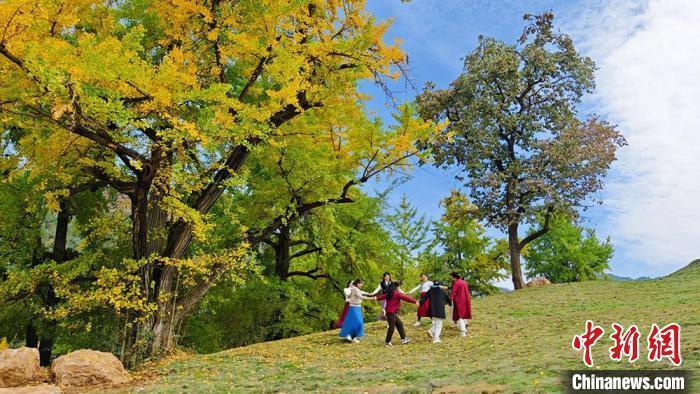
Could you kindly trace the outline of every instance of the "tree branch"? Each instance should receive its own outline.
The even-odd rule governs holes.
[[[41,87],[43,92],[47,92],[46,86],[42,86],[42,84],[38,77],[35,76],[26,66],[22,60],[11,53],[7,49],[3,42],[0,46],[0,54],[7,58],[11,62],[17,66],[28,76],[40,87]]]
[[[320,270],[319,266],[309,271],[291,271],[288,273],[288,277],[295,276],[302,276],[311,278],[317,280],[315,279],[324,278],[328,278],[330,277],[326,274],[314,274]]]
[[[519,242],[518,246],[521,251],[527,244],[542,236],[548,232],[550,228],[550,221],[554,210],[553,206],[549,206],[545,215],[545,220],[543,226],[539,230],[535,232],[530,234]]]
[[[303,250],[299,251],[295,253],[290,256],[290,260],[310,254],[318,252],[319,252],[323,249],[320,247],[310,247]]]
[[[136,188],[136,182],[128,182],[120,180],[109,175],[102,169],[98,167],[93,166],[83,168],[83,170],[97,179],[104,182],[109,185],[113,187],[120,192],[128,195],[134,192]]]

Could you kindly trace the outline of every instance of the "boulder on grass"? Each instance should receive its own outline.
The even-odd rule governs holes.
[[[547,279],[543,277],[537,277],[539,278],[535,278],[527,283],[525,287],[537,287],[549,285],[552,283]]]
[[[130,376],[117,357],[110,353],[97,351],[86,349],[81,349],[57,358],[53,362],[51,366],[51,375],[55,378],[56,384],[62,387],[70,386],[81,387],[105,384],[120,384],[130,381]]]
[[[49,384],[40,384],[42,385],[28,386],[20,387],[0,389],[0,394],[61,394],[62,390],[58,386]]]
[[[17,349],[6,349],[0,352],[0,387],[14,387],[26,385],[34,380],[40,370],[39,359],[39,351],[35,348],[22,347]]]

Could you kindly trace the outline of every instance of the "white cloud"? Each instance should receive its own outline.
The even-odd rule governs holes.
[[[599,66],[597,91],[593,99],[595,110],[604,114],[620,128],[630,145],[621,151],[619,161],[615,164],[603,196],[606,215],[597,226],[604,233],[610,233],[619,253],[614,262],[614,271],[626,274],[644,272],[653,275],[663,275],[683,266],[693,259],[700,257],[700,109],[700,2],[693,0],[651,0],[647,2],[600,2],[595,5],[588,4],[576,14],[576,19],[567,18],[565,30],[571,31],[580,48],[594,59]]]

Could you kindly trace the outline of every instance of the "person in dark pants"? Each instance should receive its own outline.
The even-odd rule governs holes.
[[[434,343],[441,343],[440,334],[441,336],[443,322],[446,317],[445,306],[446,305],[451,303],[450,296],[442,289],[440,282],[435,281],[428,291],[422,296],[419,302],[422,306],[429,305],[427,309],[427,314],[432,320],[432,325],[428,332]]]
[[[384,294],[377,296],[377,300],[386,300],[385,308],[386,312],[386,317],[389,324],[385,341],[385,347],[393,347],[391,342],[395,328],[398,331],[401,339],[401,344],[406,344],[410,342],[410,338],[407,339],[404,328],[403,323],[398,315],[401,301],[409,302],[419,306],[418,301],[402,293],[399,288],[400,286],[400,282],[393,282],[387,290],[386,294]]]

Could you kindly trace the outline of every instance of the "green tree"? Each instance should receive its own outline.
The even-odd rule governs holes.
[[[62,264],[62,272],[48,274],[63,286],[59,292],[72,314],[88,308],[110,307],[128,317],[131,334],[121,348],[144,348],[146,355],[173,348],[176,329],[216,282],[255,263],[249,254],[255,246],[245,222],[245,206],[232,197],[224,211],[228,229],[238,233],[225,236],[215,230],[214,206],[233,189],[248,189],[249,160],[255,153],[275,158],[279,147],[289,145],[337,147],[332,155],[327,155],[306,181],[314,183],[317,175],[335,175],[341,193],[329,198],[325,192],[280,208],[264,230],[271,233],[303,211],[312,210],[330,198],[347,198],[364,177],[354,171],[358,162],[384,169],[415,151],[416,141],[432,130],[403,110],[400,116],[406,121],[395,127],[368,127],[357,82],[367,79],[378,81],[397,77],[405,56],[398,46],[383,42],[388,23],[377,23],[360,0],[330,2],[273,0],[263,7],[256,1],[163,2],[70,0],[57,2],[11,0],[0,2],[0,114],[0,129],[20,128],[28,134],[14,146],[21,159],[2,172],[36,171],[51,160],[61,161],[67,146],[80,146],[85,150],[56,173],[57,187],[35,189],[45,195],[46,206],[60,212],[59,197],[67,195],[76,176],[100,182],[126,200],[131,253],[127,259],[89,252]]]
[[[394,207],[392,212],[385,217],[384,224],[394,239],[393,255],[395,264],[392,268],[394,269],[392,273],[395,279],[404,279],[417,276],[417,269],[422,256],[429,252],[426,248],[430,245],[431,241],[429,237],[430,233],[430,224],[424,215],[419,215],[418,210],[408,199],[404,193],[398,206]]]
[[[603,276],[613,255],[614,250],[609,238],[604,241],[598,239],[593,229],[577,226],[568,215],[554,215],[551,220],[549,232],[531,243],[524,254],[526,261],[526,272],[529,277],[542,276],[555,283],[595,280]]]
[[[470,290],[478,294],[490,294],[498,291],[493,282],[506,278],[508,274],[507,248],[502,241],[496,241],[485,235],[485,229],[476,220],[478,208],[474,205],[459,191],[453,190],[450,196],[445,198],[441,202],[444,211],[439,221],[434,222],[432,230],[434,239],[432,257],[425,258],[421,268],[435,278],[448,278],[451,271],[461,272],[469,284]]]
[[[520,257],[524,246],[546,233],[553,213],[585,205],[603,185],[603,179],[611,163],[615,160],[617,148],[627,143],[615,127],[593,115],[583,120],[579,118],[576,107],[583,95],[594,90],[594,62],[576,51],[570,36],[554,30],[552,13],[545,13],[538,16],[526,15],[525,20],[529,22],[515,45],[480,36],[477,48],[466,56],[463,73],[446,89],[437,90],[431,85],[417,98],[423,117],[450,120],[442,139],[432,146],[437,165],[448,168],[459,166],[466,176],[458,176],[469,189],[471,199],[477,206],[480,219],[507,233],[513,283],[516,290],[523,287]],[[543,217],[542,227],[520,239],[520,227],[526,223],[535,224],[536,217]]]
[[[115,196],[102,193],[105,184],[83,174],[72,166],[72,161],[91,154],[86,144],[46,139],[62,148],[62,157],[58,160],[42,160],[41,156],[24,171],[15,171],[23,160],[25,151],[34,151],[44,149],[24,128],[12,127],[0,134],[0,145],[3,149],[0,165],[7,173],[0,184],[0,215],[3,219],[0,229],[0,306],[7,307],[22,305],[26,316],[24,337],[26,346],[39,348],[40,361],[43,366],[50,365],[53,344],[56,337],[58,319],[52,314],[59,302],[54,284],[47,272],[53,267],[75,258],[83,252],[85,248],[78,248],[79,231],[76,223],[84,223],[105,208],[106,202]]]
[[[282,278],[277,272],[278,267],[276,253],[266,242],[259,246],[256,258],[264,270],[240,287],[225,281],[219,284],[204,298],[203,302],[186,321],[181,333],[183,345],[204,352],[213,352],[227,348],[325,330],[337,318],[343,303],[342,288],[348,280],[359,278],[378,278],[385,264],[391,264],[392,238],[381,225],[382,205],[380,198],[355,195],[356,202],[349,204],[332,204],[319,209],[290,224],[290,236],[295,241],[290,251],[291,257],[286,277]],[[309,249],[315,249],[310,253],[303,253]],[[364,308],[377,308],[373,304]]]

